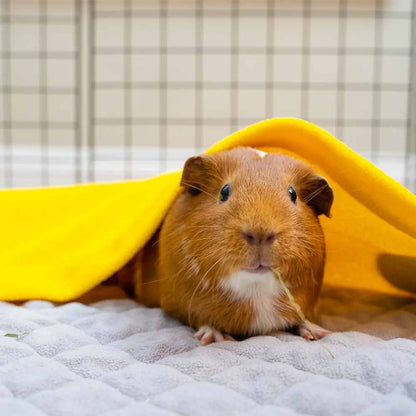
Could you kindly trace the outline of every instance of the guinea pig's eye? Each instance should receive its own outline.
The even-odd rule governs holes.
[[[230,186],[231,185],[227,184],[221,189],[220,194],[220,201],[224,202],[228,200],[230,192]]]
[[[290,186],[288,189],[288,192],[290,196],[292,202],[295,203],[296,203],[297,195],[295,190]]]

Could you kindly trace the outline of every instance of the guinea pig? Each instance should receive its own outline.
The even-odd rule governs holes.
[[[196,329],[195,337],[205,344],[249,336],[270,334],[279,330],[295,329],[297,333],[307,339],[321,338],[330,332],[314,324],[305,324],[271,268],[279,270],[284,283],[307,318],[311,320],[322,284],[325,259],[325,240],[318,216],[323,214],[329,217],[334,194],[327,181],[306,164],[286,155],[270,153],[264,154],[251,148],[241,147],[211,155],[194,156],[186,161],[181,178],[182,190],[167,214],[155,243],[151,263],[157,265],[152,278],[157,284],[157,290],[152,289],[152,306],[159,305],[166,312]],[[136,291],[143,299],[143,289],[136,286]],[[141,277],[147,274],[145,265]]]

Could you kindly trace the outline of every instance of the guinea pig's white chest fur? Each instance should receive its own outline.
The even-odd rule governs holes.
[[[279,312],[278,308],[279,298],[285,296],[284,292],[282,288],[271,271],[261,274],[241,270],[228,277],[221,280],[221,288],[225,290],[232,300],[244,302],[249,301],[253,309],[253,318],[250,325],[249,334],[265,334],[278,329],[283,329],[287,327],[289,323]]]

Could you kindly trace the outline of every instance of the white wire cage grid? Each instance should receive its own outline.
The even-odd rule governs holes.
[[[0,0],[0,58],[0,187],[54,185],[146,177],[182,166],[186,158],[201,151],[230,133],[262,119],[273,117],[299,117],[313,122],[326,129],[410,189],[416,191],[416,0],[234,0]]]

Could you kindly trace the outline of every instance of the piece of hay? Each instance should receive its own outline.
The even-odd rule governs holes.
[[[332,358],[336,358],[335,357],[328,347],[325,346],[314,334],[311,327],[311,322],[307,319],[298,303],[295,300],[293,296],[288,288],[284,282],[280,272],[277,268],[273,267],[269,267],[272,271],[279,280],[280,283],[292,306],[300,318],[312,335],[315,341],[318,341],[321,346],[327,351]]]

